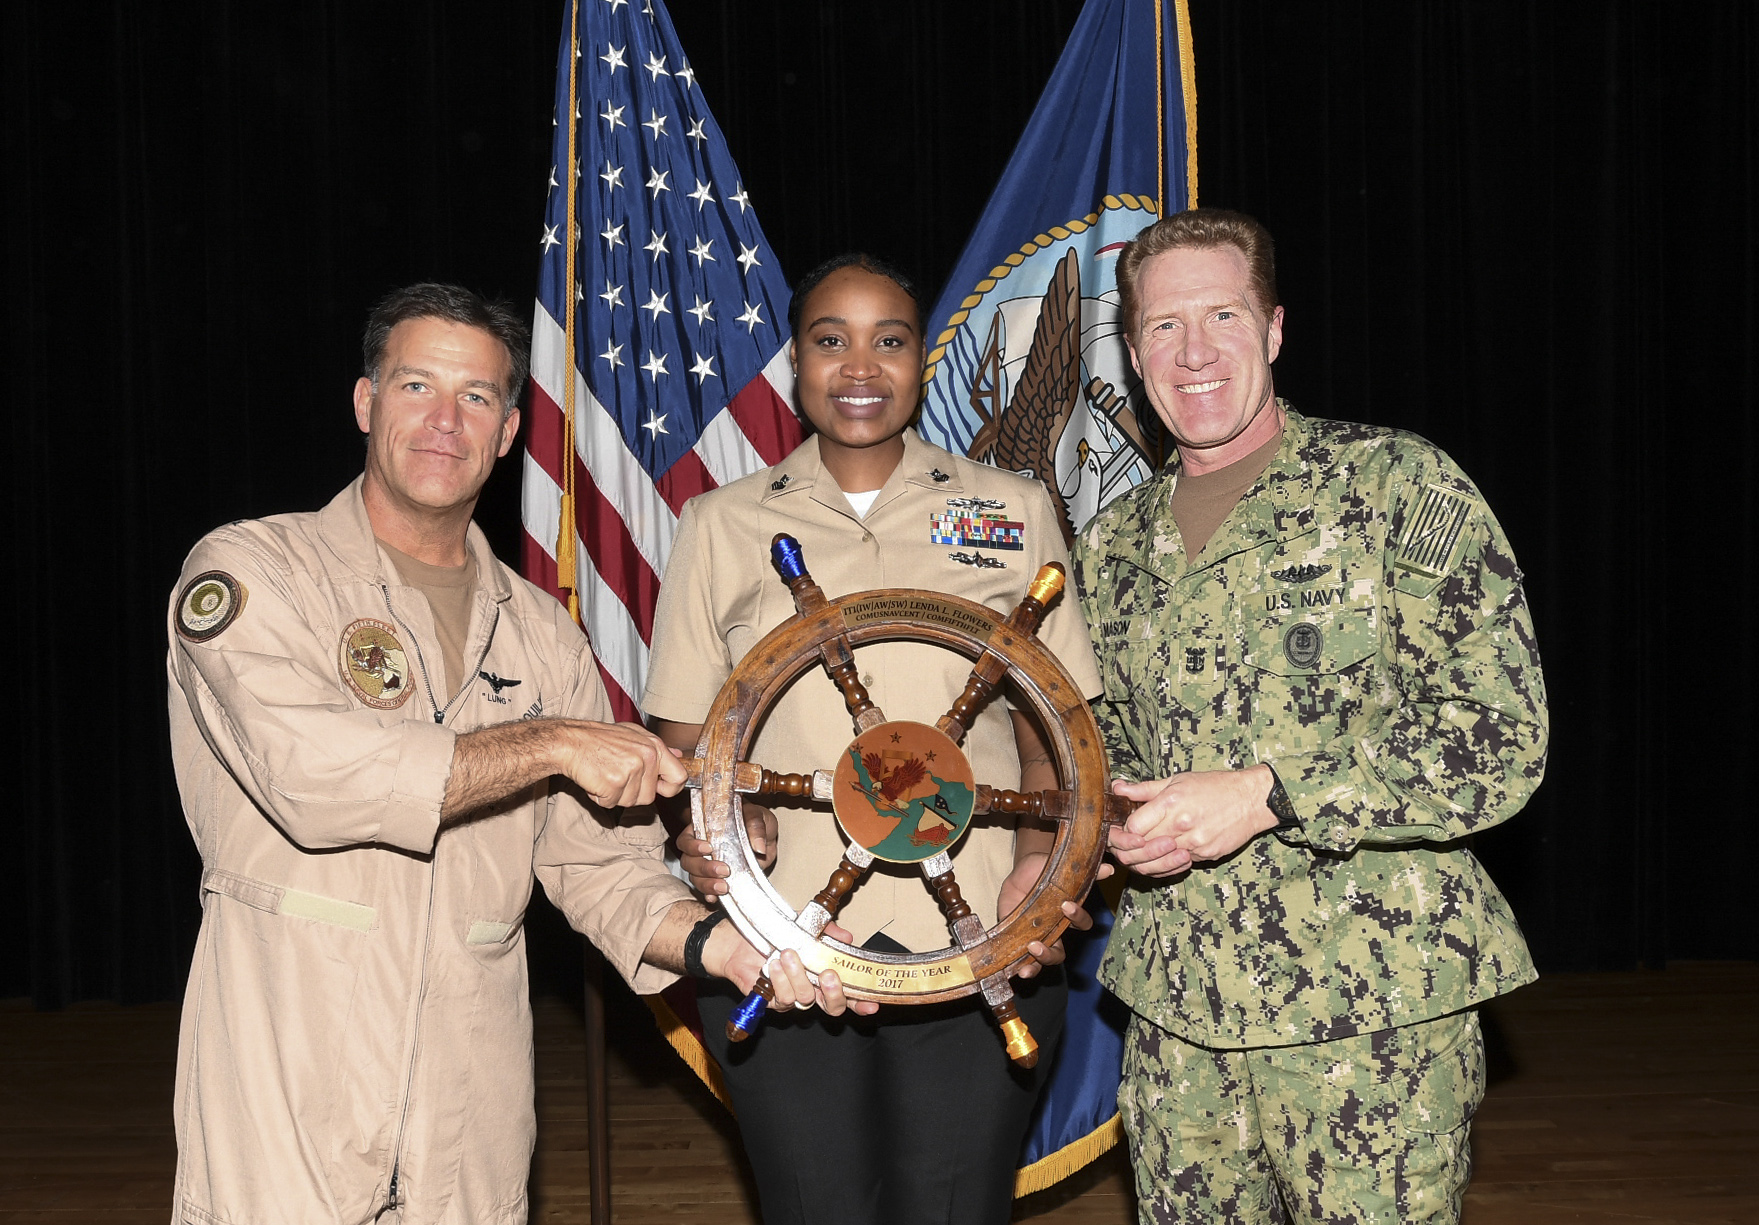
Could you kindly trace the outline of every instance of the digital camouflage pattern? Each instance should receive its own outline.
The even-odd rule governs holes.
[[[1193,1222],[1320,1222],[1331,1225],[1458,1220],[1471,1166],[1467,1126],[1484,1093],[1484,1052],[1476,1010],[1321,1044],[1216,1051],[1194,1046],[1140,1018],[1133,1018],[1126,1039],[1120,1109],[1132,1142],[1141,1222],[1165,1225]]]
[[[1503,533],[1474,486],[1443,452],[1414,434],[1311,418],[1289,411],[1279,454],[1189,566],[1169,508],[1174,469],[1116,499],[1082,531],[1072,559],[1106,691],[1095,707],[1115,776],[1138,780],[1271,763],[1302,819],[1298,828],[1256,838],[1234,855],[1164,883],[1135,878],[1123,898],[1101,977],[1137,1014],[1197,1044],[1225,1048],[1324,1041],[1451,1014],[1531,980],[1535,970],[1504,898],[1460,839],[1518,812],[1542,778],[1548,729],[1542,675],[1517,565]]]

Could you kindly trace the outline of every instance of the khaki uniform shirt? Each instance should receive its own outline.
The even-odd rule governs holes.
[[[586,809],[559,785],[537,785],[471,822],[437,833],[457,733],[540,715],[609,720],[609,708],[586,641],[557,602],[498,563],[474,525],[468,538],[479,576],[457,695],[447,702],[427,600],[401,582],[374,540],[357,481],[320,512],[235,523],[207,535],[190,554],[169,612],[169,708],[175,769],[187,819],[203,860],[203,917],[182,1015],[175,1097],[177,1222],[278,1225],[394,1219],[403,1223],[523,1223],[534,1126],[530,1022],[522,922],[535,873],[554,902],[639,991],[656,992],[676,977],[639,962],[666,909],[691,893],[664,869],[658,823],[626,827]],[[377,1217],[393,1198],[392,1181],[401,1215]]]
[[[795,612],[791,594],[770,563],[770,540],[780,531],[797,537],[810,573],[829,598],[886,586],[923,588],[968,598],[1005,614],[1016,606],[1042,563],[1067,559],[1050,500],[1035,481],[948,453],[906,431],[904,457],[861,519],[820,461],[817,438],[811,438],[778,465],[691,500],[684,508],[660,593],[643,705],[649,716],[700,724],[734,665],[767,633]],[[805,773],[834,768],[855,732],[840,692],[820,667],[805,672],[774,705],[748,756],[768,769]],[[963,690],[972,662],[956,653],[921,643],[875,643],[855,651],[862,681],[889,719],[935,723]],[[878,863],[871,868],[837,917],[860,944],[879,931],[915,952],[947,947],[951,935],[916,866]],[[781,830],[772,884],[797,910],[825,886],[845,842],[827,806],[775,806]],[[963,895],[986,925],[994,924],[998,891],[1012,866],[1013,828],[979,818],[952,852]],[[989,512],[1021,525],[1021,549],[949,546],[931,541],[932,517],[973,496],[1001,504]],[[963,744],[978,782],[1012,788],[1019,784],[1019,764],[1012,725],[1003,701],[989,702]],[[1098,694],[1099,683],[1081,614],[1069,592],[1052,604],[1039,633],[1086,695]],[[960,563],[953,553],[976,554],[1004,563],[994,568]]]
[[[1297,828],[1256,837],[1237,853],[1164,884],[1137,877],[1125,894],[1101,976],[1139,1015],[1200,1045],[1232,1048],[1320,1041],[1441,1016],[1531,981],[1535,973],[1513,915],[1463,839],[1518,812],[1542,778],[1548,729],[1543,681],[1518,567],[1499,526],[1473,485],[1443,452],[1410,433],[1303,417],[1291,411],[1278,455],[1190,564],[1169,510],[1173,471],[1120,496],[1083,530],[1074,551],[1075,577],[1100,659],[1106,695],[1095,707],[1115,774],[1144,781],[1184,771],[1274,766],[1301,820]]]

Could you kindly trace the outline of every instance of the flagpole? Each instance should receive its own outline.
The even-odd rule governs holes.
[[[568,612],[577,625],[582,624],[576,551],[575,468],[576,381],[575,377],[578,225],[577,220],[577,135],[579,43],[579,0],[573,0],[571,11],[568,107],[566,117],[568,140],[564,297],[565,358],[563,365],[563,444],[560,457],[561,495],[556,551],[559,586],[567,591]]]
[[[1178,40],[1182,99],[1185,121],[1187,208],[1196,208],[1199,204],[1199,197],[1196,84],[1194,58],[1194,43],[1189,10],[1189,0],[1173,0]],[[1164,81],[1164,57],[1162,75]]]
[[[1157,219],[1164,219],[1166,213],[1167,185],[1166,155],[1166,110],[1165,85],[1164,18],[1165,0],[1155,0],[1154,10],[1155,30],[1155,61],[1157,138],[1156,142],[1157,164],[1156,197],[1155,208]]]

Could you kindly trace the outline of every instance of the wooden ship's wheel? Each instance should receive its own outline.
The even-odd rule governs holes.
[[[761,951],[795,950],[811,975],[834,969],[848,997],[892,1003],[932,1004],[981,992],[1000,1023],[1009,1057],[1025,1068],[1037,1063],[1037,1046],[1015,1006],[1009,979],[1031,961],[1030,941],[1054,942],[1067,927],[1063,901],[1083,902],[1098,875],[1108,822],[1120,820],[1134,805],[1112,796],[1099,730],[1075,682],[1035,634],[1040,618],[1065,581],[1061,566],[1045,565],[1008,618],[969,600],[920,589],[881,589],[829,600],[811,578],[796,540],[778,534],[771,554],[798,610],[747,653],[719,692],[690,765],[694,831],[732,871],[722,903],[741,934]],[[767,794],[828,800],[849,844],[822,890],[798,914],[771,886],[752,851],[741,815],[741,796]],[[917,864],[948,921],[953,943],[939,950],[899,956],[858,948],[823,935],[826,925],[875,859]],[[1057,825],[1048,863],[1025,901],[987,930],[961,896],[949,852],[974,818],[992,813],[1035,817]],[[822,665],[844,695],[856,733],[839,760],[809,775],[774,773],[744,759],[761,719],[788,686],[815,665]],[[858,678],[853,649],[877,640],[927,641],[975,661],[963,693],[936,725],[887,720]],[[972,722],[1006,677],[1045,731],[1062,787],[1023,795],[977,782],[959,746]],[[761,1016],[770,984],[762,980],[728,1023],[729,1038],[747,1037]]]

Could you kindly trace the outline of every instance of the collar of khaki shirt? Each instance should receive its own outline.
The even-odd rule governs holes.
[[[782,498],[807,495],[822,505],[856,522],[861,522],[835,480],[824,469],[819,450],[819,436],[814,435],[771,469],[770,478],[758,501],[764,505]],[[898,465],[888,477],[867,513],[870,517],[911,485],[956,496],[964,491],[958,470],[947,472],[937,468],[928,447],[912,427],[903,431],[904,453]],[[934,479],[938,471],[945,480]]]

